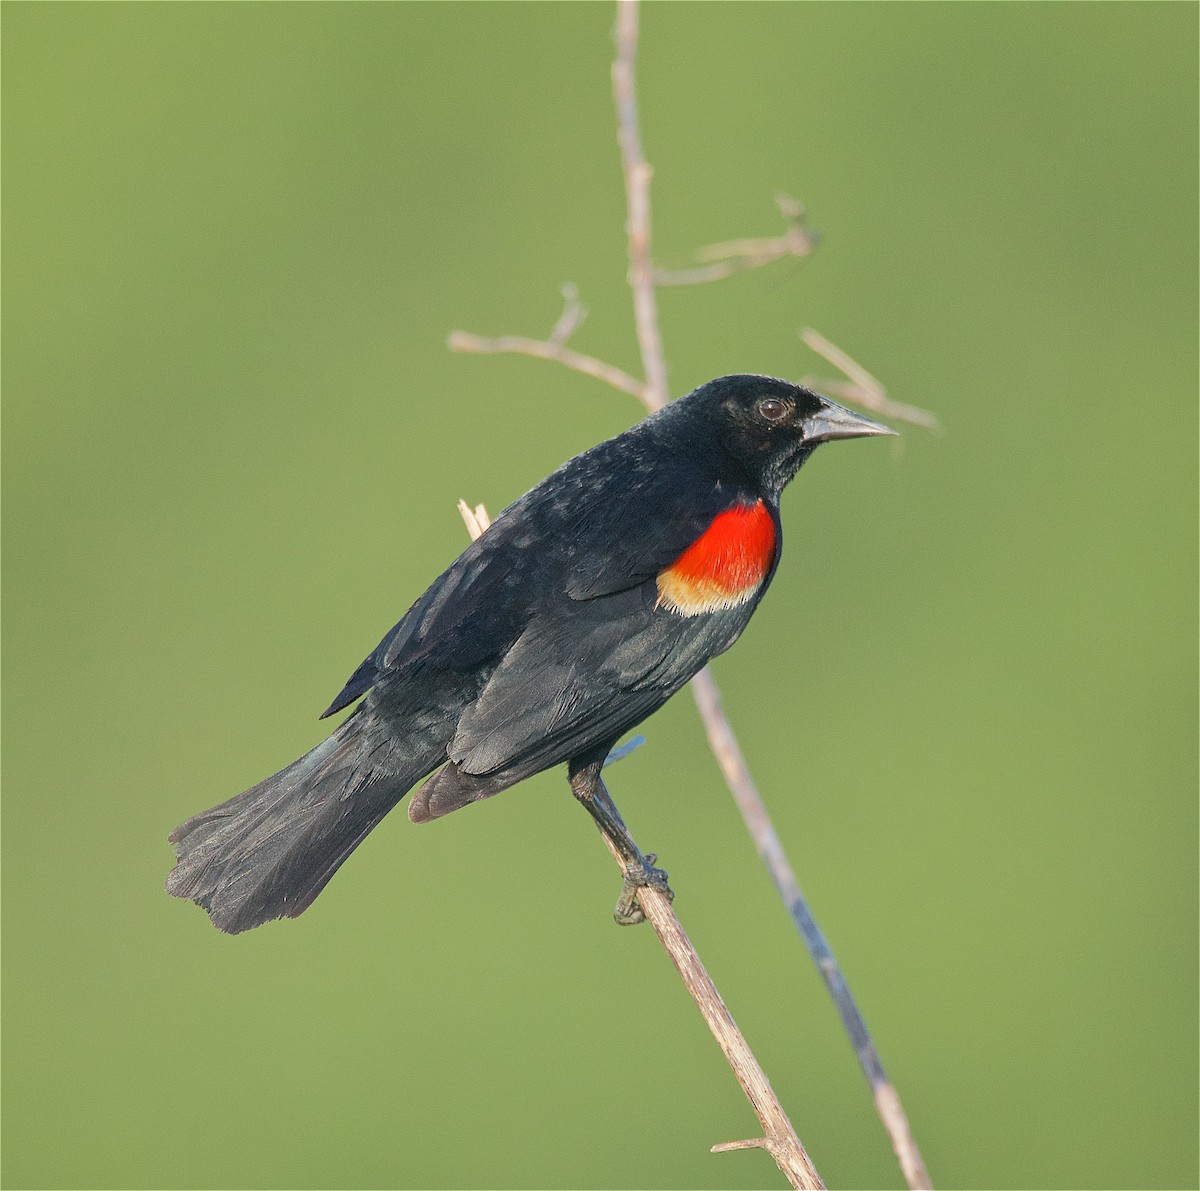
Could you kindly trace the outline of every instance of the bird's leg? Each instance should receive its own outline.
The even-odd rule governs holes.
[[[654,867],[655,854],[643,855],[627,828],[599,775],[604,760],[602,755],[599,759],[580,764],[572,763],[569,768],[569,779],[572,792],[593,818],[599,828],[617,851],[623,869],[624,887],[614,912],[614,918],[620,925],[631,925],[644,921],[645,915],[637,899],[638,889],[648,887],[658,889],[672,900],[674,896],[667,883],[667,872]]]

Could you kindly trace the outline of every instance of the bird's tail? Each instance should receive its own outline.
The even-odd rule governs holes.
[[[345,859],[416,782],[436,765],[413,757],[393,734],[360,710],[309,753],[247,791],[182,823],[169,837],[176,848],[178,862],[166,880],[167,892],[203,906],[219,929],[234,934],[283,916],[295,917],[309,906]]]

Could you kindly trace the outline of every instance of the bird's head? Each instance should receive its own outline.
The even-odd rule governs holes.
[[[721,377],[699,387],[670,406],[704,434],[710,449],[718,452],[763,491],[776,497],[820,443],[837,439],[896,434],[891,429],[854,412],[799,385],[771,377],[744,374]]]

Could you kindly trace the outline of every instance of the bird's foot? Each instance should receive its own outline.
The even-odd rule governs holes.
[[[657,890],[665,895],[669,901],[673,901],[674,895],[668,884],[668,874],[663,870],[653,866],[657,856],[651,852],[642,859],[640,866],[635,865],[624,870],[624,886],[614,912],[614,920],[621,925],[635,925],[645,920],[645,914],[638,900],[639,889],[649,888]]]

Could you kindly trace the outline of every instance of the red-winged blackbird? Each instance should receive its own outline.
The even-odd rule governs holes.
[[[646,884],[666,889],[665,874],[637,849],[600,779],[600,769],[612,746],[739,637],[770,583],[782,551],[779,494],[820,442],[895,432],[790,382],[737,374],[711,381],[617,436],[576,456],[510,506],[429,588],[354,673],[323,716],[363,700],[329,738],[291,765],[242,794],[183,823],[170,835],[178,854],[166,890],[205,907],[217,927],[232,934],[306,909],[346,858],[414,784],[427,777],[408,806],[411,820],[422,823],[497,793],[525,778],[566,761],[571,788],[624,858],[625,888],[616,914],[620,922],[641,920],[635,891]]]

